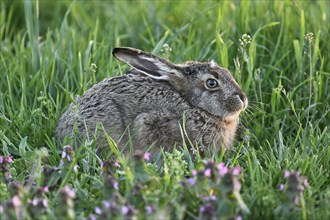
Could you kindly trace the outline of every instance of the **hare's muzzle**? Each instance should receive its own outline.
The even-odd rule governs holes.
[[[245,110],[247,108],[248,104],[248,100],[245,94],[243,93],[239,95],[239,97],[243,104],[243,106],[241,110]]]
[[[228,112],[235,113],[235,112],[239,112],[245,109],[246,109],[247,105],[248,105],[248,101],[246,95],[243,93],[235,93],[227,99],[227,108]]]

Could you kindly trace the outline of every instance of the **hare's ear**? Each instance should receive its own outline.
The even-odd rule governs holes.
[[[112,53],[117,59],[126,63],[135,69],[152,78],[160,80],[176,81],[179,78],[184,78],[178,67],[169,61],[161,58],[157,56],[142,51],[134,48],[124,47],[114,48]]]

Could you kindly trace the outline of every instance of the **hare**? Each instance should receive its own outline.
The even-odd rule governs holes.
[[[188,137],[192,144],[206,147],[210,149],[215,149],[229,148],[234,138],[239,120],[239,115],[248,105],[247,97],[228,70],[220,67],[213,61],[205,63],[192,61],[181,64],[174,64],[167,60],[149,53],[134,48],[122,47],[113,49],[113,56],[134,68],[122,76],[105,79],[95,85],[84,94],[76,100],[75,104],[71,104],[65,113],[59,119],[55,134],[61,140],[76,133],[81,141],[85,137],[93,138],[96,130],[100,131],[96,139],[98,145],[102,148],[108,144],[105,138],[105,131],[118,145],[125,153],[129,148],[126,143],[132,144],[133,148],[146,151],[152,145],[151,153],[156,153],[161,147],[168,152],[176,145],[181,145],[183,140]]]

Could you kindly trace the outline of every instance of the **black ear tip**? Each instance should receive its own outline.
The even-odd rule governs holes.
[[[117,47],[115,48],[113,48],[112,53],[113,56],[118,57],[116,55],[119,53],[121,48]]]
[[[135,48],[127,47],[117,47],[112,50],[112,54],[116,57],[118,57],[115,55],[119,55],[117,54],[121,53],[129,55],[130,53],[130,55],[135,54],[140,54],[144,52],[140,50]]]

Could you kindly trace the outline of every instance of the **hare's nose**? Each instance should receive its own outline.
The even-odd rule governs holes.
[[[239,97],[239,98],[244,104],[246,102],[246,98],[245,94],[241,93],[236,93],[233,95]]]
[[[247,101],[248,103],[246,95],[243,93],[236,93],[233,95],[240,99],[243,104],[243,108],[244,110],[247,106]]]

